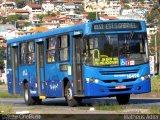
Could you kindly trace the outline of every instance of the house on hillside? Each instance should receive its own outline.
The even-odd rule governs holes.
[[[76,4],[75,6],[74,2],[67,2],[65,3],[64,4],[64,8],[67,10],[65,11],[70,11],[76,9]]]
[[[110,16],[106,15],[104,16],[100,16],[100,20],[117,20],[118,18],[114,16]]]
[[[21,14],[24,19],[28,19],[29,17],[29,11],[21,9],[17,9],[17,10],[12,9],[7,11],[7,15],[12,15]]]
[[[55,29],[59,27],[60,22],[59,18],[55,17],[51,17],[45,16],[44,18],[43,16],[42,22],[42,26],[47,28],[50,29]]]
[[[35,27],[35,28],[30,30],[30,33],[34,34],[37,33],[48,31],[48,28],[44,27]]]
[[[0,47],[7,47],[6,39],[1,35],[0,36]]]
[[[45,13],[49,12],[54,11],[54,4],[49,2],[45,2],[47,3],[43,3],[42,6],[43,12]]]
[[[6,14],[5,10],[0,10],[0,16],[5,17],[7,16],[7,12]]]
[[[37,4],[29,4],[27,5],[23,8],[21,9],[29,11],[30,14],[42,14],[43,13],[42,6]]]
[[[6,9],[4,10],[11,9],[16,9],[17,7],[15,2],[7,2],[5,1],[0,4],[0,9]]]
[[[36,15],[31,14],[29,17],[29,21],[34,25],[39,25],[40,24],[40,20],[38,19]]]

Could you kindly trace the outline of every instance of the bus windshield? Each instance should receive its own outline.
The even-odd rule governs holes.
[[[84,58],[85,64],[92,66],[122,66],[137,65],[142,64],[148,62],[147,45],[147,38],[145,33],[140,33],[130,32],[132,33],[114,34],[108,34],[94,35],[90,35],[85,38],[85,51]]]

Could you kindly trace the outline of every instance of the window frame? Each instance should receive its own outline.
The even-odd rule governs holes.
[[[68,62],[70,59],[70,51],[69,53],[70,49],[70,37],[68,33],[64,34],[58,35],[57,39],[58,37],[58,62]],[[61,53],[59,52],[62,50],[66,50],[64,49],[69,49],[67,51],[68,55],[67,58],[68,56],[67,60],[60,60]],[[61,47],[61,41],[62,43],[61,37],[63,36],[67,36],[67,46],[63,47]],[[59,38],[60,38],[60,39],[59,40]]]
[[[27,48],[26,48],[26,58],[27,58],[27,65],[31,65],[35,63],[35,43],[34,40],[30,40],[27,42]],[[33,43],[33,51],[29,51],[29,43]],[[29,63],[29,57],[31,55],[31,63]],[[32,56],[32,54],[34,55]],[[34,54],[33,53],[34,53]],[[33,58],[32,58],[33,57]]]
[[[11,58],[11,45],[9,45],[7,46],[7,67],[11,67],[12,62],[11,61],[12,61],[12,58]],[[10,51],[10,52],[9,52]],[[8,54],[9,53],[9,54]],[[10,59],[9,59],[10,58]]]
[[[25,41],[23,42],[21,42],[20,45],[20,65],[23,66],[27,64],[27,42]],[[25,44],[24,47],[25,47],[24,50],[24,58],[23,63],[22,60],[22,45]],[[25,59],[26,61],[25,63],[24,61]]]
[[[57,45],[58,45],[58,41],[56,36],[50,36],[46,38],[46,63],[48,63],[48,64],[57,62],[56,50],[58,50]],[[50,49],[49,46],[50,42],[48,41],[51,41],[51,38],[55,38],[54,39],[56,43],[55,42],[55,47]],[[49,60],[49,52],[52,52],[50,51],[54,51],[54,61],[51,60],[51,62],[47,61]],[[51,57],[50,59],[52,59]]]

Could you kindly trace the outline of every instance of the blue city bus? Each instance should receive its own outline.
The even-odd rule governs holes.
[[[97,21],[89,22],[84,24],[61,28],[13,39],[7,41],[8,45],[7,50],[7,68],[8,90],[10,94],[19,94],[24,96],[25,103],[28,105],[41,104],[42,100],[48,98],[65,97],[66,100],[69,106],[76,106],[80,104],[83,98],[113,97],[116,97],[119,104],[127,104],[130,98],[130,94],[137,94],[146,93],[151,91],[150,80],[149,60],[148,53],[148,43],[147,38],[146,25],[144,21],[136,20],[107,20],[109,21],[95,20]]]

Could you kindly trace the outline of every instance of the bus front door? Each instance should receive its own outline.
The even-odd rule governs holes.
[[[45,91],[46,89],[45,82],[46,84],[45,79],[45,74],[44,70],[45,72],[44,67],[44,42],[43,41],[41,42],[37,42],[36,45],[36,64],[37,68],[36,66],[37,72],[37,77],[38,91],[39,96],[45,96]]]
[[[75,95],[82,95],[83,97],[84,93],[84,86],[83,73],[82,60],[81,51],[82,53],[81,49],[82,37],[81,35],[77,36],[74,36],[73,39],[73,64],[72,62],[73,66],[73,73],[74,85],[74,89]]]
[[[12,81],[13,85],[13,94],[19,94],[19,68],[18,53],[18,46],[13,46],[12,49],[12,77],[13,83]]]

